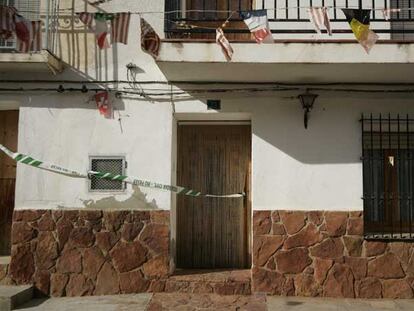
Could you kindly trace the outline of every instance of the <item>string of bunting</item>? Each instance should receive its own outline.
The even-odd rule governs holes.
[[[377,34],[370,29],[370,21],[371,9],[351,9],[341,9],[345,16],[355,37],[368,54],[379,38]],[[257,43],[273,43],[273,37],[269,25],[267,14],[267,10],[254,10],[252,11],[248,11],[240,12],[240,15],[255,39]],[[309,18],[313,25],[316,32],[321,34],[321,29],[325,28],[328,35],[332,37],[332,29],[328,12],[328,7],[310,7],[307,9],[309,16]],[[217,37],[216,42],[221,46],[227,60],[230,61],[233,50],[229,42],[228,42],[220,28],[217,32]],[[382,9],[385,20],[389,20],[392,13],[400,12],[402,9],[387,8],[389,9]]]
[[[15,153],[11,151],[4,146],[0,144],[0,150],[4,152],[8,156],[18,162],[40,169],[74,178],[85,178],[91,179],[92,177],[109,180],[123,182],[137,186],[162,190],[168,191],[183,195],[194,197],[230,198],[241,198],[245,196],[245,193],[226,194],[222,195],[206,194],[196,190],[183,187],[165,184],[139,179],[139,178],[105,172],[93,171],[88,171],[87,175],[74,170],[68,169],[60,166],[43,162],[30,156],[19,153]]]
[[[220,46],[227,61],[231,61],[234,53],[234,50],[225,35],[224,28],[227,27],[231,19],[235,14],[239,14],[245,23],[255,39],[257,43],[273,43],[273,37],[269,25],[267,14],[270,9],[265,9],[261,10],[241,11],[222,11],[231,13],[223,24],[216,28],[194,25],[177,21],[167,20],[181,27],[193,28],[212,29],[216,29],[216,43]],[[111,20],[112,38],[112,42],[121,42],[127,45],[127,36],[131,11],[128,13],[102,14],[104,13],[87,13],[78,13],[80,20],[86,24],[90,29],[95,29],[98,44],[100,48],[104,48],[108,46],[105,40],[108,30],[103,21]],[[368,54],[379,38],[370,28],[370,17],[372,9],[349,9],[342,9],[346,18],[355,37]],[[158,57],[161,44],[160,38],[148,22],[141,15],[141,46],[143,50],[155,58]],[[324,28],[330,37],[332,35],[332,29],[328,12],[329,6],[323,7],[307,7],[309,18],[318,34]],[[398,13],[402,9],[388,8],[382,10],[385,20],[389,20],[392,13]],[[187,10],[189,11],[206,12],[201,10]],[[92,26],[92,20],[95,20],[95,27]],[[166,14],[176,11],[165,12]],[[147,14],[156,12],[145,12]],[[120,36],[124,40],[119,40]],[[146,14],[142,12],[137,14]]]
[[[195,9],[179,9],[181,10],[159,11],[129,11],[130,14],[138,15],[161,14],[186,13],[197,13],[195,12],[203,13],[240,13],[240,10],[231,10]],[[271,11],[271,12],[292,10],[303,9],[307,9],[311,6],[287,6],[285,7],[281,6],[276,8],[263,8],[267,11]],[[392,10],[390,11],[397,10],[394,12],[399,12],[414,11],[414,7],[396,8],[390,8],[384,7],[382,8],[371,8],[372,11],[377,11]],[[359,6],[355,6],[349,5],[345,7],[333,5],[321,5],[324,7],[335,10],[341,10],[345,8],[350,9],[359,9]],[[45,10],[20,10],[20,12],[31,13],[39,13],[46,14],[49,12]],[[71,7],[59,7],[58,10],[60,12],[68,11],[72,12],[74,11],[78,11],[78,9]],[[93,3],[89,2],[90,5],[95,6],[99,5],[99,3]]]
[[[141,15],[145,14],[162,13],[160,12],[140,12],[98,13],[82,12],[77,14],[80,21],[86,25],[88,29],[95,33],[97,44],[101,50],[110,47],[109,34],[111,34],[111,42],[128,44],[128,37],[131,14],[139,14],[141,18],[141,48],[156,59],[158,57],[161,44],[160,38],[152,27]],[[216,29],[216,42],[220,46],[227,61],[231,61],[234,51],[223,30],[227,26],[234,15],[239,14],[258,43],[272,43],[273,39],[267,15],[268,11],[285,9],[283,8],[266,9],[244,11],[214,10],[186,10],[186,12],[225,12],[230,13],[226,21],[220,26],[216,28],[194,25],[177,21],[169,21],[183,27]],[[8,40],[15,31],[21,52],[38,51],[41,46],[40,42],[41,38],[40,21],[29,22],[22,18],[13,6],[0,6],[0,38]],[[379,38],[370,28],[370,16],[372,10],[381,10],[385,20],[389,20],[392,13],[397,13],[406,10],[412,10],[412,8],[355,9],[351,8],[341,8],[355,37],[368,54]],[[325,28],[328,35],[332,37],[332,31],[328,9],[333,8],[340,8],[330,6],[312,7],[296,7],[306,9],[317,33],[321,33],[321,29]],[[165,14],[180,12],[176,11],[161,12]]]

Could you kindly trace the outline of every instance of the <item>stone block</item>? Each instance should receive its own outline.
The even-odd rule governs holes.
[[[279,215],[287,233],[292,234],[296,233],[300,230],[305,226],[305,212],[299,211],[279,211]]]
[[[388,279],[401,278],[405,276],[405,274],[398,259],[395,255],[391,253],[387,253],[374,259],[374,260],[369,261],[368,266],[368,276],[375,277],[383,279]]]
[[[276,263],[277,269],[280,273],[300,273],[308,266],[312,263],[312,259],[309,256],[309,251],[305,248],[293,248],[295,249],[284,251],[279,251],[275,256]]]

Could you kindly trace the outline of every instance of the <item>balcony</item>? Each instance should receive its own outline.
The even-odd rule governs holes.
[[[34,9],[30,6],[30,10],[23,8],[21,12],[18,6],[17,11],[24,16],[28,20],[41,20],[41,27],[40,31],[41,43],[39,47],[35,48],[31,48],[23,52],[19,51],[17,47],[17,40],[15,34],[9,40],[0,39],[0,72],[6,75],[11,72],[19,72],[34,73],[51,72],[55,74],[63,71],[63,63],[55,54],[58,33],[56,25],[57,15],[57,1],[52,0],[48,2],[49,5],[44,8],[40,9],[40,2],[38,0],[39,8]],[[38,9],[42,14],[35,13]],[[13,4],[6,2],[6,4]]]
[[[414,11],[406,9],[414,6],[414,1],[406,1],[382,0],[378,1],[364,0],[334,0],[330,1],[304,0],[271,0],[256,1],[246,0],[188,1],[166,0],[166,8],[165,37],[158,61],[158,65],[170,81],[231,81],[324,83],[329,82],[394,83],[414,83]],[[374,9],[371,13],[371,29],[379,35],[379,40],[368,56],[355,39],[341,8],[353,8]],[[267,8],[269,25],[274,39],[274,44],[257,44],[252,38],[248,30],[238,13],[231,15],[230,11],[236,11]],[[309,19],[307,9],[310,5],[319,6],[328,6],[333,35],[316,33]],[[232,62],[227,62],[215,40],[215,29],[225,22],[230,17],[230,21],[224,31],[234,50]],[[401,12],[392,13],[390,20],[385,20],[381,8],[396,8],[398,3]]]

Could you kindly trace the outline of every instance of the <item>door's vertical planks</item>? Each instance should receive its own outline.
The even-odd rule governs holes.
[[[177,199],[177,266],[185,268],[244,268],[249,264],[247,253],[248,202],[250,198],[193,198],[180,195]],[[251,150],[251,136],[250,125],[179,125],[178,134],[178,154],[177,177],[178,184],[207,193],[216,194],[240,193],[245,191],[249,186],[250,179],[249,174]]]

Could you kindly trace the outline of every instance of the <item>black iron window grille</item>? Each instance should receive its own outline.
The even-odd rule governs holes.
[[[403,116],[379,115],[374,117],[371,113],[368,117],[363,115],[361,119],[362,129],[362,147],[363,181],[364,225],[364,234],[366,239],[387,239],[414,240],[414,208],[413,204],[414,196],[414,120],[407,115]]]
[[[124,175],[125,173],[126,162],[124,157],[97,157],[93,156],[95,157],[90,157],[90,170],[94,171]],[[90,191],[103,191],[107,192],[118,191],[123,191],[125,188],[125,183],[121,181],[117,181],[97,178],[97,177],[92,175],[90,182]]]
[[[238,11],[256,9],[267,9],[270,29],[273,34],[314,34],[315,30],[309,26],[309,15],[306,9],[310,6],[328,6],[328,12],[332,25],[334,34],[348,34],[352,32],[341,9],[346,8],[372,9],[371,16],[371,29],[380,34],[390,34],[385,39],[409,41],[414,39],[414,11],[409,9],[414,7],[414,0],[378,0],[374,1],[366,0],[334,0],[330,1],[322,0],[276,0],[268,1],[260,0],[256,1],[250,0],[165,0],[165,33],[167,38],[196,38],[203,34],[203,38],[207,38],[206,34],[211,34],[214,39],[215,29],[230,17],[230,22],[224,30],[228,34],[239,34],[234,37],[230,36],[229,39],[245,38],[241,34],[250,33],[238,14],[232,14],[232,11]],[[390,19],[386,21],[381,11],[385,8],[398,8],[402,11],[391,13]],[[302,36],[293,36],[296,40]],[[200,27],[191,27],[193,25]]]

